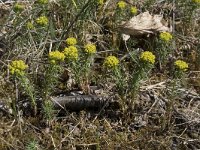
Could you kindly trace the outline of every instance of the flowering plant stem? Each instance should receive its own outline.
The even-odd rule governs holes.
[[[142,78],[143,78],[144,74],[143,68],[141,67],[139,67],[138,71],[132,78],[130,86],[131,92],[130,90],[131,94],[130,94],[132,99],[131,104],[133,104],[135,96],[136,96],[137,91],[139,87],[139,83]]]
[[[172,80],[172,81],[169,86],[171,86],[171,91],[169,95],[168,102],[166,105],[166,115],[164,117],[162,125],[162,129],[165,130],[166,128],[170,128],[171,122],[170,124],[171,120],[172,114],[173,113],[174,101],[176,97],[176,93],[175,92],[176,88],[175,88],[177,83],[177,79],[176,79]]]
[[[82,83],[83,85],[85,80],[86,84],[88,84],[89,76],[89,72],[90,74],[91,68],[92,58],[88,56],[87,55],[85,59],[84,57],[84,61],[81,64],[83,65],[78,65],[80,64],[76,62],[72,62],[71,64],[71,68],[74,72],[75,78],[76,83],[81,86],[82,86]],[[87,92],[89,92],[88,90]]]
[[[55,86],[58,81],[57,76],[60,70],[60,66],[57,64],[50,64],[47,69],[47,70],[45,74],[45,81],[44,85],[45,85],[43,93],[44,94],[43,97],[44,101],[43,102],[43,109],[44,115],[47,120],[49,120],[53,118],[54,111],[53,110],[53,105],[49,98],[50,95]]]
[[[34,111],[34,115],[36,115],[37,111],[37,107],[34,94],[34,89],[32,85],[30,83],[29,79],[25,76],[19,76],[17,77],[20,82],[21,86],[22,86],[29,97],[30,97]]]
[[[131,102],[130,102],[133,107],[134,105],[134,100],[136,97],[136,95],[138,91],[140,85],[140,81],[146,77],[149,70],[151,70],[151,68],[152,66],[148,64],[144,63],[141,63],[141,66],[138,66],[138,72],[137,72],[134,74],[130,83],[131,83],[130,86],[129,90],[130,89]]]
[[[53,88],[57,82],[57,75],[60,69],[59,65],[55,64],[50,64],[47,69],[45,76],[45,81],[44,86],[45,84],[44,91],[44,99],[46,100],[50,94]]]
[[[175,76],[174,79],[172,79],[171,83],[169,85],[169,89],[171,89],[169,96],[168,100],[169,98],[169,100],[167,104],[166,113],[166,114],[163,124],[163,131],[166,127],[170,128],[171,124],[171,120],[173,112],[173,108],[174,108],[175,101],[178,95],[176,90],[182,85],[180,84],[184,82],[184,75],[185,75],[183,71],[179,70],[175,70],[174,75]],[[167,121],[167,122],[165,121],[166,119]]]
[[[70,65],[70,67],[72,70],[74,75],[75,81],[76,83],[80,83],[80,72],[79,67],[78,67],[76,62],[72,62]]]
[[[82,84],[83,88],[85,87],[87,89],[83,89],[84,91],[88,93],[90,93],[89,88],[89,77],[91,70],[91,57],[87,57],[89,58],[86,58],[86,60],[83,66],[83,79]]]
[[[124,84],[125,86],[124,82],[120,69],[117,67],[115,67],[114,70],[114,75],[116,78],[116,84],[120,94],[123,94],[124,88]]]
[[[126,98],[125,94],[126,94],[125,88],[126,86],[124,78],[122,75],[121,70],[117,67],[115,67],[113,71],[114,72],[114,76],[116,81],[117,89],[119,91],[121,102],[120,100],[121,104],[123,113],[124,112],[126,111],[127,106],[126,102]]]

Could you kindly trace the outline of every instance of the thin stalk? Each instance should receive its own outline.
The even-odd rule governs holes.
[[[16,96],[14,100],[13,99],[11,106],[12,104],[13,112],[14,115],[16,119],[17,116],[17,106],[16,105],[18,101],[19,97],[17,96],[19,96],[18,92],[17,81],[15,78],[15,96]]]
[[[114,74],[116,78],[117,86],[119,88],[120,94],[123,94],[124,88],[124,79],[123,81],[121,73],[119,69],[120,68],[115,67],[117,68],[114,68]]]
[[[24,88],[26,92],[29,96],[31,100],[33,108],[34,108],[34,112],[35,116],[37,112],[37,107],[35,99],[33,92],[33,90],[30,84],[28,83],[27,82],[27,78],[23,76],[24,77],[20,77],[19,80],[21,81],[22,85]]]
[[[76,7],[77,10],[77,6],[75,0],[72,0],[73,5]]]
[[[175,34],[175,18],[176,20],[175,16],[176,18],[175,14],[176,4],[176,0],[173,0],[173,12],[172,25],[172,32],[174,36]],[[175,40],[173,40],[172,45],[173,49],[172,54],[173,56],[176,49],[176,45]]]

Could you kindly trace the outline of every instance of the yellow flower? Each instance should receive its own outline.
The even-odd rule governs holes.
[[[30,22],[26,22],[28,23],[26,25],[27,29],[31,30],[34,29],[34,25]]]
[[[200,0],[192,0],[194,3],[199,4],[200,4]]]
[[[72,38],[67,38],[66,41],[66,43],[70,46],[76,45],[77,43],[77,42],[76,38],[70,37]]]
[[[46,26],[48,23],[48,18],[46,16],[42,16],[36,19],[36,23],[42,26]]]
[[[74,46],[70,46],[66,48],[65,48],[63,53],[64,53],[67,59],[70,60],[77,60],[78,58],[78,51],[76,47]]]
[[[132,14],[137,14],[137,10],[138,11],[136,7],[131,7],[130,11],[131,11]]]
[[[16,12],[20,12],[24,10],[25,6],[21,4],[17,3],[14,5],[14,11]]]
[[[91,55],[92,54],[96,53],[96,46],[93,44],[88,44],[84,46],[85,50],[85,52]]]
[[[37,0],[37,3],[42,4],[47,4],[49,0]]]
[[[151,52],[149,51],[145,51],[144,53],[143,51],[140,57],[141,60],[145,62],[150,62],[148,63],[154,64],[155,62],[155,55]]]
[[[119,1],[117,4],[120,9],[124,9],[126,7],[126,3],[123,1]]]
[[[114,68],[118,66],[119,64],[119,59],[114,56],[109,56],[105,58],[103,65],[108,68]]]
[[[12,61],[10,65],[8,66],[11,73],[12,74],[20,75],[20,76],[24,75],[24,71],[27,67],[28,69],[28,65],[27,65],[21,60],[14,60],[16,61]]]
[[[188,64],[184,61],[180,60],[176,60],[178,61],[175,61],[175,64],[176,68],[181,69],[179,70],[186,71],[188,68]]]
[[[16,61],[12,61],[11,64],[12,67],[20,70],[23,71],[27,68],[28,68],[28,64],[27,66],[23,61],[24,60],[14,60]]]
[[[161,40],[168,42],[171,40],[172,40],[173,37],[172,36],[169,32],[161,32],[163,33],[159,33],[161,34],[159,35]]]
[[[55,51],[49,52],[49,56],[50,62],[53,64],[57,64],[55,63],[60,62],[64,61],[65,57],[64,53],[60,52],[57,50]]]

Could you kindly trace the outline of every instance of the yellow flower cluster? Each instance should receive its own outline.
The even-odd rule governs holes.
[[[36,23],[42,26],[46,26],[48,23],[48,18],[46,16],[42,16],[36,19]]]
[[[131,7],[130,11],[131,11],[132,14],[137,14],[138,11],[136,7]]]
[[[175,61],[175,64],[176,68],[181,69],[179,70],[186,71],[188,68],[188,64],[184,61],[180,60],[176,60],[178,61]]]
[[[56,64],[56,63],[64,61],[65,57],[64,53],[60,52],[57,50],[55,51],[49,52],[49,57],[50,61],[52,64]]]
[[[85,50],[86,53],[91,55],[95,53],[96,53],[96,46],[93,44],[88,44],[84,46]]]
[[[119,1],[117,4],[118,8],[123,9],[126,7],[126,3],[123,1]]]
[[[21,60],[14,60],[16,61],[12,61],[10,65],[8,66],[11,73],[11,74],[15,74],[21,76],[25,75],[24,74],[24,70],[29,67],[27,66],[29,65],[27,65]]]
[[[65,48],[63,53],[64,53],[67,59],[70,60],[77,60],[78,58],[78,51],[76,47],[74,46],[70,46],[66,48]]]
[[[170,42],[168,41],[172,40],[173,37],[172,36],[169,32],[162,32],[162,34],[161,32],[159,36],[160,38],[160,39],[166,42]]]
[[[119,64],[119,59],[114,56],[109,56],[105,58],[103,65],[108,68],[114,68],[118,66]]]
[[[152,52],[148,51],[146,51],[142,53],[140,57],[141,60],[145,62],[150,62],[148,63],[154,64],[155,62],[155,56]]]
[[[42,4],[47,4],[49,0],[37,0],[37,3]]]
[[[17,3],[14,5],[14,11],[16,12],[20,12],[24,10],[25,6],[21,4]]]
[[[67,45],[72,46],[77,44],[77,42],[76,38],[70,37],[72,38],[67,38],[66,41]]]
[[[26,22],[28,23],[26,25],[27,29],[31,30],[34,29],[34,25],[30,22]]]
[[[200,0],[192,0],[194,3],[199,4],[200,4]]]

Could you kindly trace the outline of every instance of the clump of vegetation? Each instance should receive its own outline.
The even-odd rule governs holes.
[[[200,96],[199,69],[200,55],[199,26],[200,18],[199,13],[200,9],[199,0],[160,1],[148,0],[143,1],[87,0],[65,0],[53,1],[45,0],[23,1],[0,3],[0,17],[3,9],[8,8],[8,14],[0,19],[0,56],[1,60],[0,83],[0,113],[2,120],[0,127],[0,149],[26,149],[30,150],[49,149],[170,149],[200,149],[200,131],[199,102]],[[144,23],[141,18],[149,16]]]

